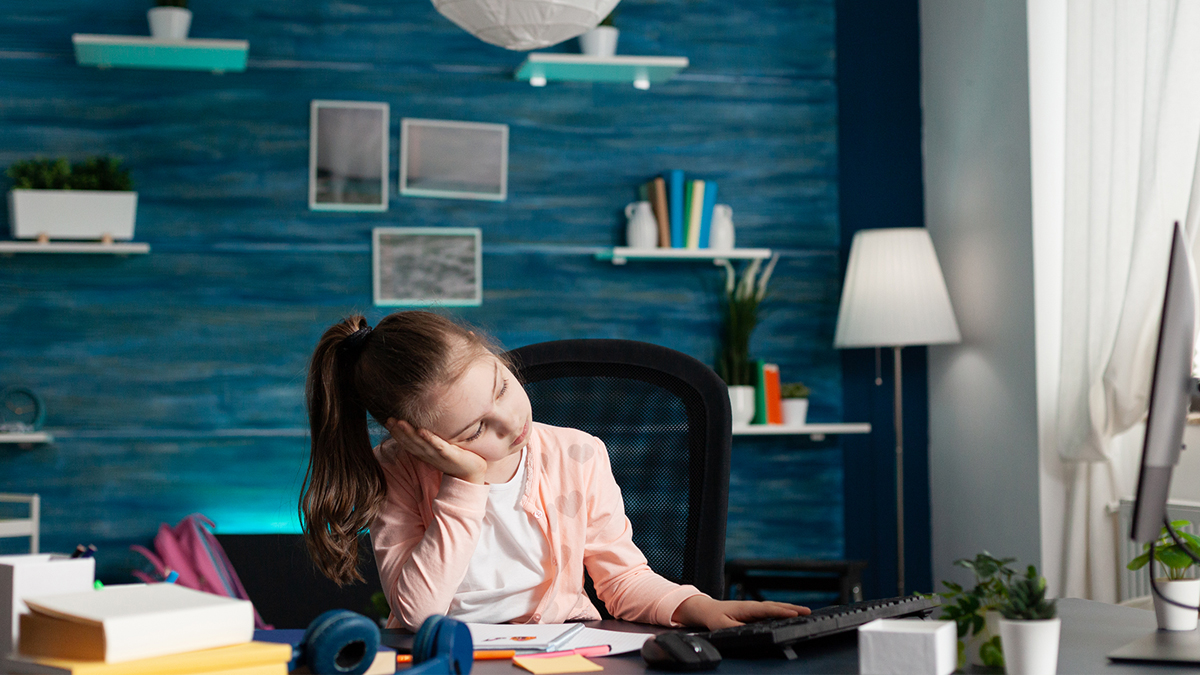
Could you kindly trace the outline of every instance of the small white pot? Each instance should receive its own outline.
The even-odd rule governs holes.
[[[615,55],[616,48],[620,30],[612,26],[598,26],[578,36],[581,53],[589,56],[604,57],[611,57]]]
[[[13,239],[36,239],[44,235],[50,239],[91,240],[129,240],[133,237],[137,203],[137,191],[47,190],[14,189],[9,192],[9,212]]]
[[[1191,631],[1197,628],[1198,612],[1173,605],[1162,600],[1157,594],[1153,598],[1158,627],[1160,630],[1179,631]],[[1200,606],[1200,579],[1169,580],[1155,579],[1159,590],[1165,596],[1179,603],[1193,607]]]
[[[1000,618],[1001,645],[1005,661],[1005,672],[1009,675],[1055,675],[1057,668],[1061,622],[1060,618],[1044,620],[1011,620]]]
[[[183,40],[187,38],[192,18],[192,11],[183,7],[163,6],[150,8],[147,13],[150,28],[151,38],[165,40]]]
[[[790,426],[801,426],[805,424],[809,400],[806,398],[793,398],[789,399],[782,399],[783,424]]]
[[[747,385],[734,385],[728,387],[732,414],[732,423],[736,426],[750,424],[754,417],[756,404],[755,387]]]
[[[986,643],[999,634],[999,623],[1001,616],[998,611],[991,610],[984,613],[985,622],[983,630],[979,633],[968,635],[965,639],[965,657],[967,665],[985,666],[979,650]]]

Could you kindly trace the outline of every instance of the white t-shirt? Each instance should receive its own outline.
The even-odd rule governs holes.
[[[517,472],[507,483],[491,485],[479,540],[471,559],[465,577],[456,591],[447,614],[463,622],[500,623],[529,619],[549,582],[547,575],[549,551],[545,538],[537,524],[520,506],[526,475],[526,450],[523,449]]]

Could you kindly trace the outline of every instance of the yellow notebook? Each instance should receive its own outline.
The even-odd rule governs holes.
[[[200,675],[206,673],[220,673],[224,675],[287,675],[287,665],[292,657],[292,647],[288,644],[261,642],[249,642],[241,644],[116,663],[107,663],[95,660],[80,660],[30,656],[15,656],[0,660],[0,671],[5,672],[56,675]]]

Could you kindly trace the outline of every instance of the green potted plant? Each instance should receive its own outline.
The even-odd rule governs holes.
[[[620,31],[615,26],[613,21],[616,11],[615,9],[606,15],[596,27],[580,35],[579,40],[581,53],[591,56],[606,58],[614,56]]]
[[[1046,580],[1038,574],[1034,566],[1030,564],[1025,577],[1009,584],[1006,599],[999,605],[1001,642],[1006,673],[1014,675],[1053,675],[1057,668],[1059,640],[1061,629],[1061,619],[1057,618],[1055,601],[1045,599]]]
[[[810,393],[810,389],[801,382],[782,383],[780,389],[783,413],[783,424],[791,426],[800,426],[805,425]]]
[[[759,320],[760,305],[766,296],[767,285],[778,259],[775,254],[763,270],[761,258],[754,260],[745,270],[739,280],[731,263],[722,260],[726,273],[725,286],[721,298],[722,317],[716,371],[729,388],[734,425],[748,425],[754,417],[755,407],[756,364],[750,355],[749,345],[751,336]]]
[[[1004,658],[1000,643],[998,607],[1007,599],[1007,587],[1015,572],[1010,566],[1016,558],[997,558],[984,550],[973,559],[964,558],[954,561],[953,565],[970,570],[974,574],[975,584],[971,589],[950,581],[941,582],[949,590],[936,594],[942,598],[940,619],[955,621],[957,627],[959,656],[959,666],[974,665],[993,667],[1004,667]]]
[[[9,194],[10,224],[15,239],[62,239],[110,241],[132,239],[136,214],[137,199],[128,170],[114,157],[95,156],[71,165],[66,159],[33,159],[16,162],[6,170],[6,175],[14,182]]]
[[[1160,536],[1154,543],[1154,558],[1165,575],[1154,579],[1159,593],[1176,602],[1192,607],[1200,606],[1200,579],[1190,578],[1190,571],[1194,564],[1193,558],[1172,539],[1165,526]],[[1177,631],[1193,630],[1197,628],[1198,611],[1185,609],[1165,601],[1155,593],[1153,599],[1159,629]],[[1181,530],[1192,524],[1186,520],[1171,521],[1171,528],[1175,530],[1181,542],[1196,555],[1200,555],[1200,538]],[[1145,544],[1143,553],[1129,562],[1126,569],[1137,570],[1147,566],[1150,562],[1150,544]]]
[[[188,8],[188,0],[156,0],[156,6],[150,9],[147,14],[152,39],[161,40],[183,40],[187,38],[193,13]]]

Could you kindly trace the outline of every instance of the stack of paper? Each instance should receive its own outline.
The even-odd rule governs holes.
[[[610,648],[606,655],[626,653],[640,650],[645,641],[654,636],[650,634],[613,631],[590,628],[581,623],[557,624],[495,624],[467,623],[472,635],[475,650],[511,649],[521,653],[552,652],[576,650],[604,645]]]
[[[25,603],[32,612],[20,616],[18,652],[0,663],[0,671],[18,673],[64,673],[104,675],[192,675],[198,673],[220,673],[224,675],[285,675],[292,655],[289,645],[252,643],[254,628],[253,611],[250,602],[200,592],[169,583],[112,586],[80,593],[26,598]]]

